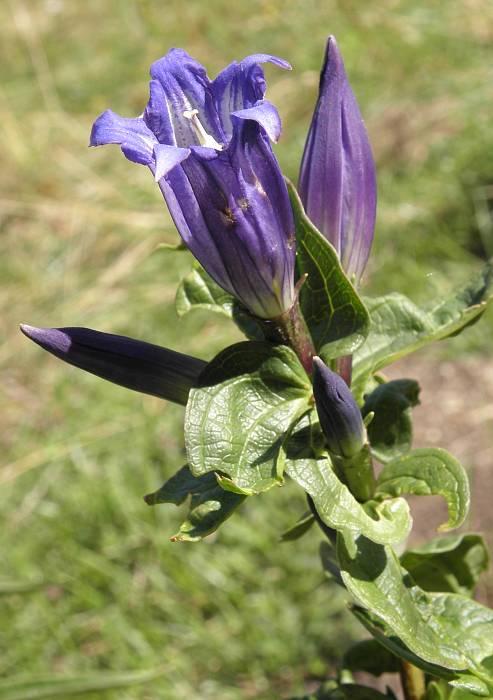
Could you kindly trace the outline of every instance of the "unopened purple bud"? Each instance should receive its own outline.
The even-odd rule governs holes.
[[[73,327],[63,328],[37,328],[23,324],[20,329],[30,339],[52,354],[66,362],[112,382],[139,392],[145,393],[185,405],[190,390],[207,364],[199,359],[148,343],[123,336],[105,333],[90,329]]]
[[[376,179],[375,166],[367,133],[356,99],[350,86],[335,38],[330,36],[327,43],[325,57],[320,77],[319,95],[306,143],[301,166],[299,181],[299,193],[308,216],[338,252],[342,265],[349,277],[353,276],[359,281],[368,259],[373,239],[376,213]]]
[[[348,459],[359,453],[366,442],[366,434],[360,410],[347,384],[339,375],[328,368],[319,357],[315,357],[313,361],[313,389],[317,411],[321,427],[326,439],[329,452],[336,456]]]

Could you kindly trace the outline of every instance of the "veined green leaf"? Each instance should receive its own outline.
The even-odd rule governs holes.
[[[460,593],[464,595],[471,595],[481,574],[488,569],[489,561],[489,555],[483,537],[478,534],[461,534],[463,535],[449,536],[436,538],[419,547],[405,552],[401,557],[401,563],[420,587],[427,591]]]
[[[473,674],[484,684],[493,683],[493,611],[466,597],[449,593],[427,593],[417,586],[401,566],[391,547],[378,545],[361,536],[354,538],[350,533],[338,534],[337,551],[342,578],[348,590],[370,614],[368,628],[380,627],[380,636],[398,638],[394,648],[410,651],[425,662],[443,668],[447,677],[447,670],[454,672],[453,677]],[[364,619],[365,615],[360,612],[358,617]],[[435,672],[439,677],[443,673]]]
[[[312,498],[320,518],[331,528],[342,531],[350,531],[355,534],[362,533],[376,542],[385,543],[399,542],[405,538],[409,532],[412,524],[407,503],[402,499],[396,499],[379,503],[360,504],[345,485],[337,477],[328,458],[308,459],[287,460],[286,471],[290,477],[300,485]]]
[[[455,458],[443,449],[437,448],[425,448],[415,450],[387,464],[378,477],[376,494],[377,498],[397,497],[403,494],[428,495],[441,495],[447,502],[449,517],[448,521],[439,527],[440,531],[449,530],[460,526],[464,521],[469,509],[470,496],[468,479],[465,470]]]
[[[236,494],[226,491],[220,486],[214,473],[209,473],[196,478],[190,471],[188,465],[185,465],[155,492],[144,497],[149,506],[164,503],[182,504],[190,496],[189,511],[177,534],[171,537],[171,541],[198,541],[215,531],[244,501],[245,496]]]
[[[325,360],[352,353],[364,340],[368,332],[369,318],[367,310],[343,270],[336,251],[323,235],[318,231],[306,215],[293,183],[287,182],[295,221],[297,244],[297,261],[300,277],[308,275],[301,288],[300,297],[301,309],[310,331],[317,351]]]
[[[370,313],[371,325],[367,340],[355,353],[353,365],[353,378],[355,382],[362,381],[370,374],[402,357],[415,351],[429,343],[456,334],[469,325],[482,314],[493,296],[493,266],[490,261],[465,285],[439,304],[422,309],[418,307],[406,297],[396,293],[381,297],[364,299]]]
[[[197,262],[191,272],[182,279],[177,290],[175,301],[175,306],[178,316],[183,316],[194,310],[204,310],[216,313],[230,318],[249,339],[256,340],[265,340],[264,327],[261,320],[254,317],[238,303],[234,297],[220,287],[205,271]]]
[[[311,384],[297,357],[290,348],[259,342],[243,342],[232,346],[220,353],[207,367],[199,378],[198,386],[191,390],[185,418],[185,439],[191,471],[196,477],[211,471],[226,475],[245,495],[261,492],[281,482],[285,459],[284,444],[294,425],[308,409],[311,395]]]
[[[228,317],[232,317],[233,298],[230,294],[226,292],[206,273],[200,265],[195,265],[193,269],[182,279],[177,290],[175,303],[178,316],[182,316],[194,309],[203,309],[223,314]]]

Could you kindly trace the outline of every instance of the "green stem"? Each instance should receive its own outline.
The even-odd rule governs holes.
[[[365,445],[359,454],[349,459],[338,458],[334,456],[332,458],[340,479],[345,483],[351,492],[358,501],[364,503],[372,498],[375,490],[375,479],[371,454],[368,445]]]
[[[424,700],[426,693],[426,688],[425,679],[423,671],[419,669],[407,661],[401,659],[400,664],[401,665],[400,674],[405,700]]]

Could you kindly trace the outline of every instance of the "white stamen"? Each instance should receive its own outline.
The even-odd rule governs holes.
[[[192,126],[199,141],[200,145],[218,150],[222,150],[223,146],[216,141],[213,136],[209,135],[204,128],[198,117],[199,112],[196,108],[192,110],[187,110],[183,112],[183,116],[192,122]]]

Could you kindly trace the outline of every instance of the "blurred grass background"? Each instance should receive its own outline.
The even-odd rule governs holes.
[[[150,173],[126,161],[116,148],[86,149],[92,120],[107,107],[130,117],[140,114],[147,100],[148,65],[174,45],[184,47],[214,75],[230,61],[255,52],[276,53],[293,63],[292,74],[268,66],[269,96],[280,108],[285,130],[276,152],[287,175],[295,179],[316,95],[319,71],[326,35],[335,33],[370,133],[378,165],[379,207],[376,243],[367,275],[367,290],[377,293],[399,290],[419,301],[445,293],[468,276],[493,250],[493,126],[491,115],[493,48],[493,11],[489,0],[445,1],[383,0],[379,2],[296,0],[207,1],[95,0],[5,0],[0,6],[0,140],[2,172],[0,199],[1,454],[0,615],[0,676],[51,673],[67,676],[96,671],[165,667],[164,675],[150,684],[91,696],[141,700],[277,698],[301,693],[309,681],[324,676],[359,630],[350,620],[340,593],[323,581],[317,557],[318,533],[310,532],[302,542],[277,546],[278,536],[305,509],[301,495],[288,487],[251,500],[217,535],[198,545],[176,545],[167,541],[179,524],[179,511],[172,506],[148,508],[140,497],[156,488],[183,463],[182,409],[114,386],[56,362],[18,334],[18,322],[49,326],[80,325],[129,335],[208,358],[238,335],[225,320],[198,314],[177,322],[173,306],[175,284],[191,264],[188,255],[156,250],[158,242],[178,239]],[[444,355],[481,355],[491,352],[492,313],[483,322],[437,351]]]

